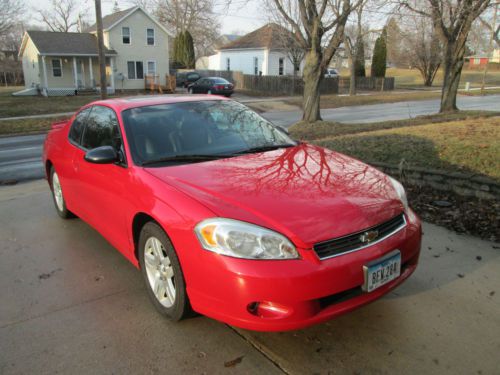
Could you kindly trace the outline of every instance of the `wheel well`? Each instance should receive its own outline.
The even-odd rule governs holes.
[[[134,246],[134,254],[137,260],[139,260],[138,250],[138,246],[139,238],[141,231],[142,227],[148,222],[152,221],[158,224],[154,218],[145,213],[140,212],[136,214],[133,220],[132,226],[132,230]]]
[[[45,166],[46,176],[48,181],[50,182],[50,171],[51,169],[53,164],[52,163],[50,160],[47,160]]]

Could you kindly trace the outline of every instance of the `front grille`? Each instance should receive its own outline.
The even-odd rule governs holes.
[[[322,242],[315,244],[313,248],[320,259],[324,259],[329,258],[360,249],[378,242],[390,236],[403,228],[406,224],[404,214],[401,214],[383,223],[346,236]],[[372,242],[366,243],[361,240],[360,236],[367,231],[378,231],[378,237]]]

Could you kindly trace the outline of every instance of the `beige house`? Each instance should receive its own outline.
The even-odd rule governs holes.
[[[26,89],[16,94],[19,95],[72,95],[87,91],[99,91],[99,70],[96,31],[95,24],[84,33],[66,33],[43,31],[28,31],[24,34],[19,54],[22,61]],[[155,80],[162,85],[166,85],[166,77],[169,73],[168,31],[143,9],[137,6],[129,9],[111,14],[103,18],[104,40],[106,61],[107,91],[112,94],[117,89],[144,89],[146,75],[155,76]]]

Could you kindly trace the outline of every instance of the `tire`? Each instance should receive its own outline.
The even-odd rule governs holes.
[[[163,315],[174,321],[178,321],[191,315],[192,312],[186,291],[185,282],[181,267],[176,253],[170,240],[160,226],[153,222],[148,222],[142,228],[139,239],[139,250],[138,252],[141,271],[150,299],[157,310]]]
[[[224,95],[228,98],[231,97],[232,93],[231,93]]]
[[[67,219],[75,217],[73,213],[67,209],[59,177],[54,168],[55,167],[51,167],[50,172],[50,187],[52,192],[52,196],[56,210],[59,216],[64,219]]]
[[[207,93],[207,95],[212,95],[212,91],[210,90],[208,90]]]

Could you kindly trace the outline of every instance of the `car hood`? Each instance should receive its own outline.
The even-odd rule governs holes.
[[[185,165],[145,169],[148,173],[186,193],[213,211],[216,215],[250,222],[276,230],[286,235],[299,246],[310,246],[317,242],[349,234],[383,222],[402,212],[403,207],[388,177],[381,172],[361,162],[341,154],[313,145],[301,144],[294,147],[218,160]]]

